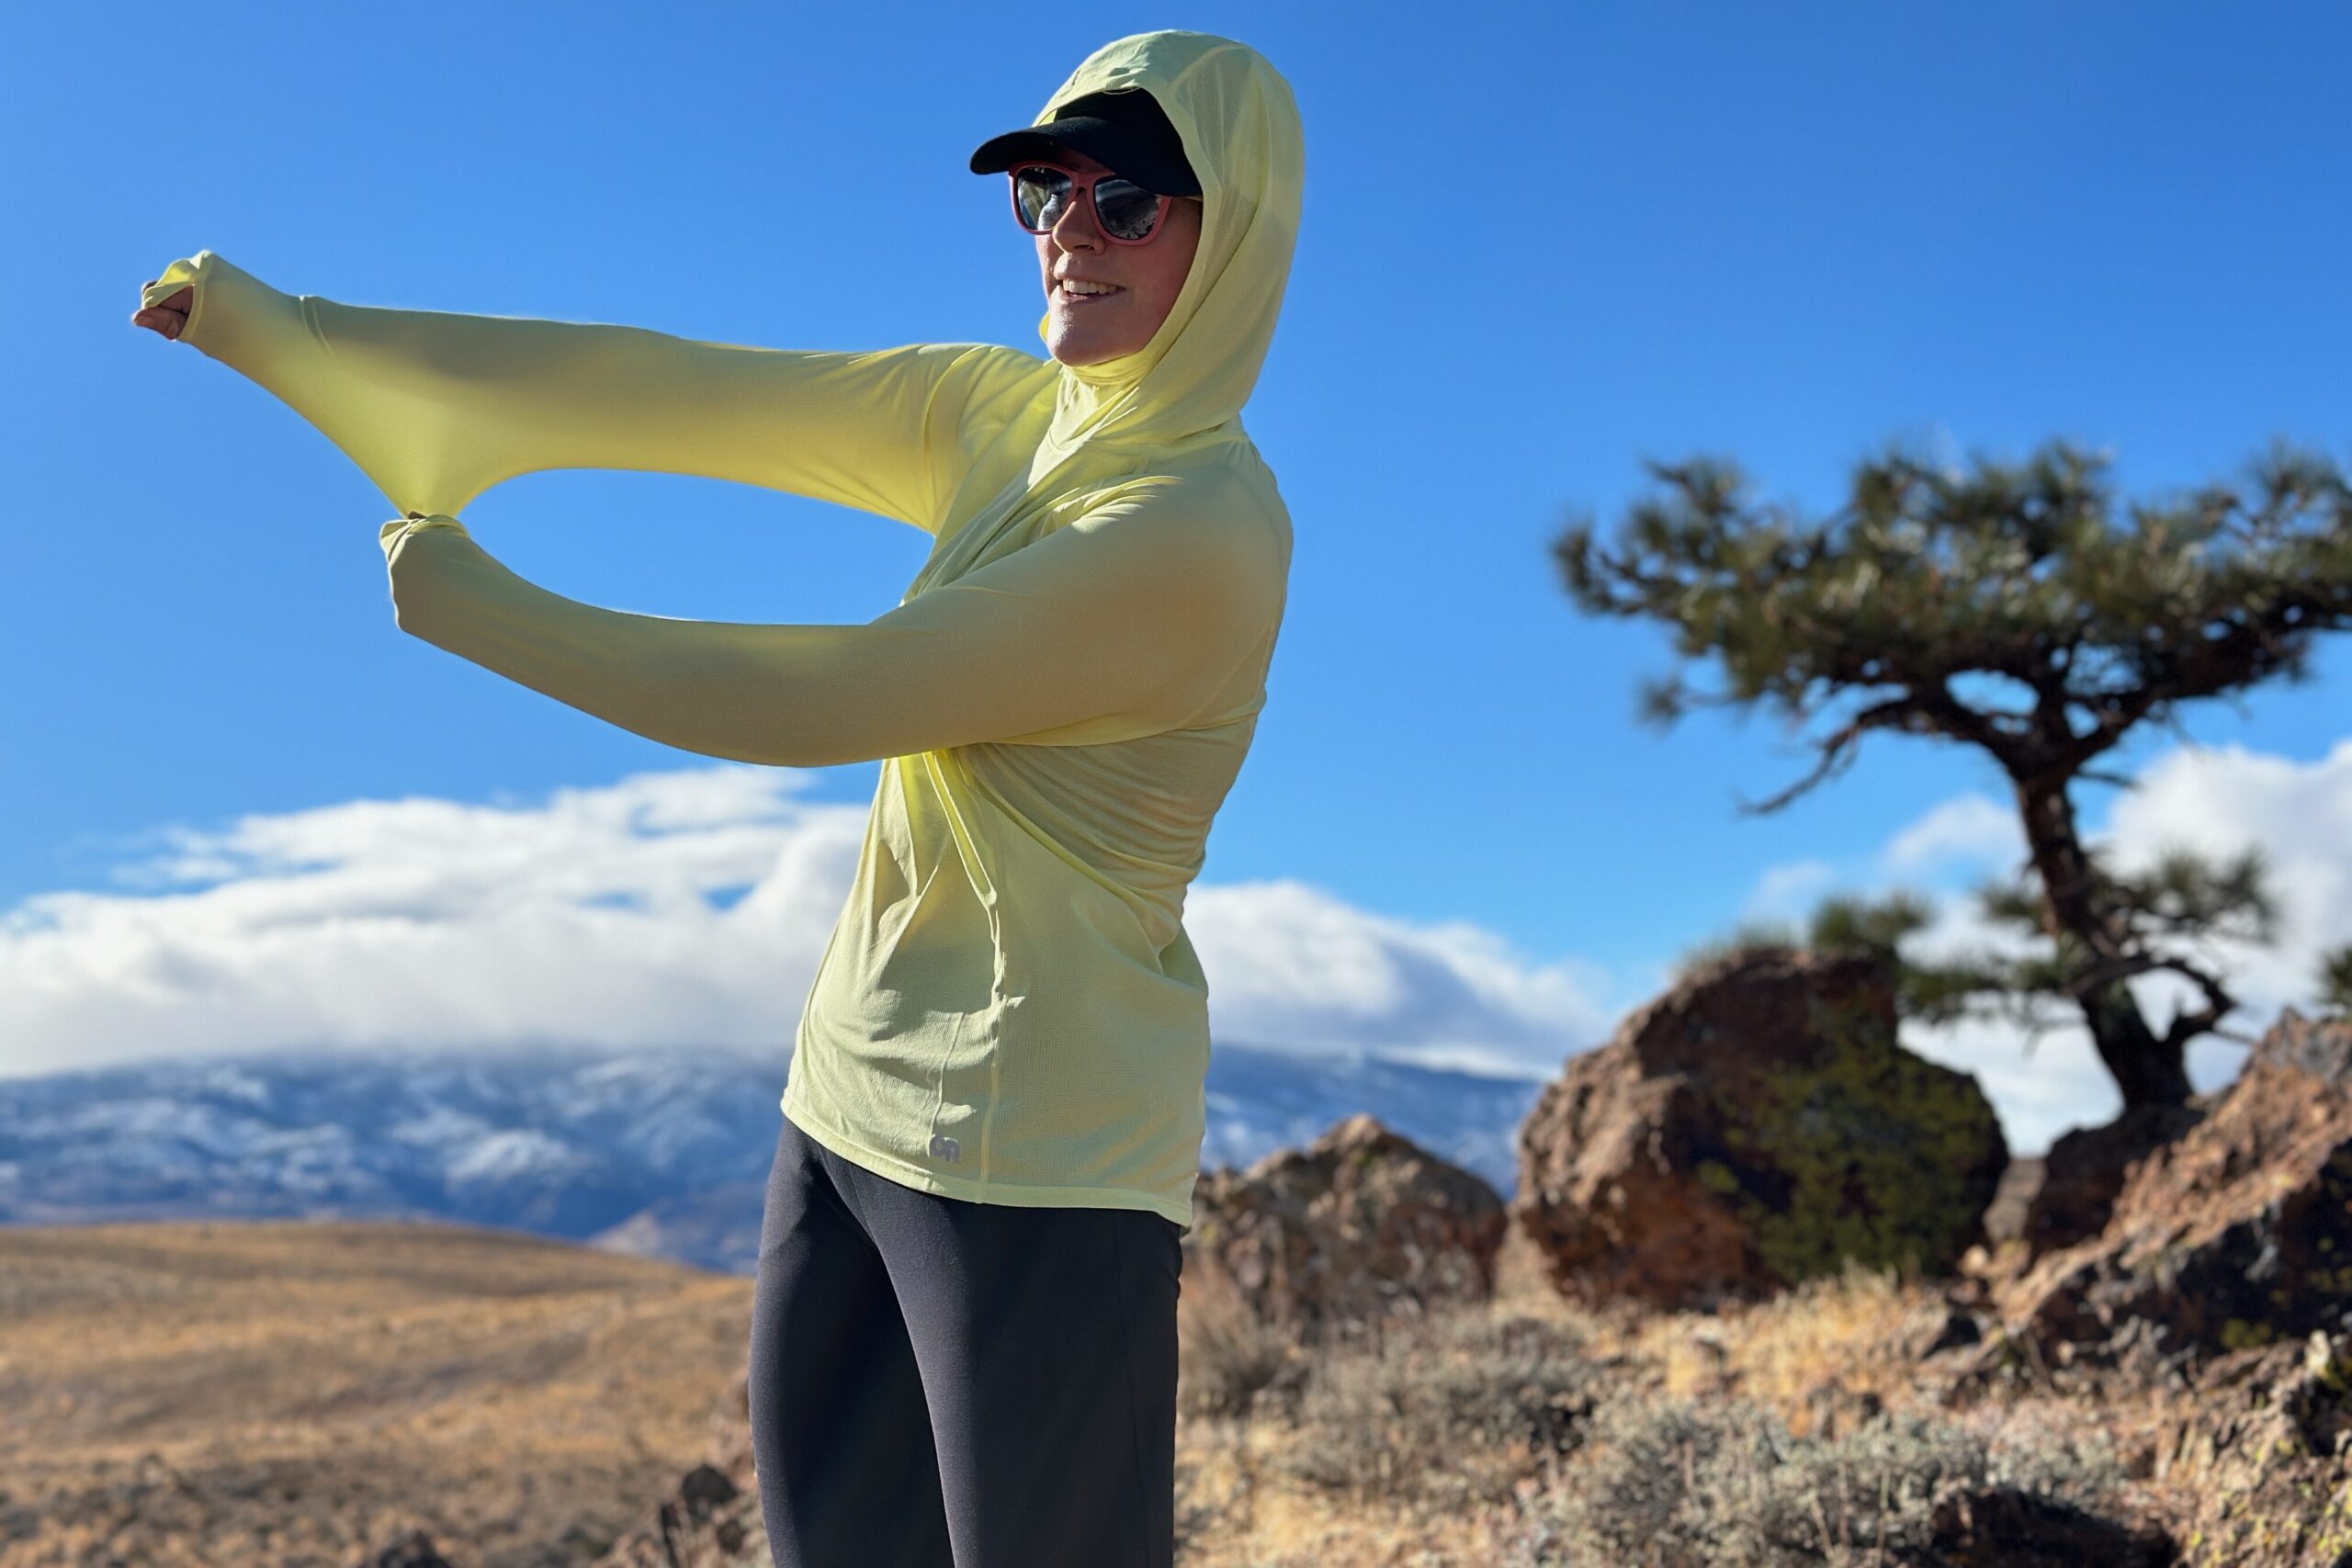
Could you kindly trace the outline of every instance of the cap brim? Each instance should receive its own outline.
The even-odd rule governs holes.
[[[1125,127],[1104,119],[1081,115],[1008,132],[986,141],[970,155],[969,167],[974,174],[1001,173],[1027,160],[1051,160],[1065,149],[1079,152],[1154,191],[1169,195],[1199,196],[1198,185],[1182,167],[1172,167]]]
[[[972,154],[968,165],[975,175],[1002,172],[1022,162],[1043,158],[1049,159],[1068,148],[1099,158],[1100,139],[1087,136],[1084,128],[1073,120],[1046,126],[1026,128],[997,136],[982,143]]]

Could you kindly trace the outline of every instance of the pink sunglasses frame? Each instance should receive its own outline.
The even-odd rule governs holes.
[[[1062,175],[1071,181],[1073,200],[1081,193],[1091,208],[1093,203],[1093,186],[1102,179],[1125,178],[1139,189],[1146,189],[1138,183],[1112,170],[1090,175],[1044,160],[1024,160],[1008,171],[1008,193],[1017,222],[1024,232],[1034,235],[1049,233],[1052,228],[1039,229],[1030,227],[1023,213],[1018,196],[1019,175],[1028,168],[1045,168]],[[1165,193],[1153,193],[1159,200],[1150,228],[1140,238],[1125,239],[1113,233],[1102,220],[1098,208],[1094,212],[1094,226],[1107,243],[1119,245],[1139,245],[1150,243],[1160,232],[1170,206],[1177,197]]]

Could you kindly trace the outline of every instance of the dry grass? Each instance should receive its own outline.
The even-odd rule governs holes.
[[[1208,1417],[1247,1416],[1269,1390],[1279,1398],[1294,1393],[1305,1362],[1285,1320],[1262,1321],[1214,1255],[1202,1250],[1186,1256],[1179,1293],[1180,1400],[1184,1416]]]
[[[744,1357],[749,1281],[517,1235],[435,1225],[243,1222],[0,1230],[0,1564],[342,1563],[404,1522],[422,1523],[439,1542],[462,1544],[464,1568],[580,1562],[647,1515],[652,1499],[708,1446],[710,1409]]]
[[[1716,1314],[1674,1314],[1650,1319],[1635,1337],[1634,1349],[1664,1364],[1668,1393],[1702,1397],[1732,1390],[1768,1407],[1798,1436],[1809,1435],[1819,1423],[1829,1395],[1855,1404],[1892,1406],[1910,1396],[1916,1362],[1905,1338],[1939,1303],[1935,1292],[1920,1285],[1898,1283],[1892,1274],[1850,1265],[1841,1275],[1810,1280],[1782,1296]]]
[[[432,1225],[237,1224],[0,1232],[0,1565],[357,1564],[359,1549],[421,1523],[460,1568],[589,1562],[709,1450],[711,1409],[742,1366],[752,1282],[512,1235]],[[2183,1486],[2212,1479],[2164,1434],[2186,1416],[2025,1400],[1945,1420],[1911,1384],[1907,1346],[1933,1299],[1918,1288],[1860,1271],[1726,1314],[1595,1313],[1558,1301],[1514,1235],[1492,1305],[1392,1325],[1354,1348],[1305,1353],[1279,1323],[1261,1324],[1204,1257],[1188,1258],[1180,1308],[1179,1556],[1185,1568],[1548,1568],[1584,1562],[1650,1562],[1674,1530],[1733,1541],[1817,1528],[1822,1542],[1916,1534],[1928,1477],[2002,1467],[2054,1494],[2095,1497],[2116,1482],[2097,1434],[2126,1431],[2122,1472],[2154,1487],[2166,1458]],[[1643,1493],[1666,1452],[1677,1472],[1711,1481]]]
[[[1364,1348],[1321,1352],[1290,1371],[1298,1387],[1281,1402],[1258,1397],[1250,1418],[1186,1422],[1181,1458],[1191,1512],[1180,1558],[1189,1568],[1535,1568],[1731,1561],[1667,1552],[1673,1537],[1736,1543],[1754,1563],[1872,1561],[1879,1542],[1917,1539],[1936,1488],[1969,1477],[2007,1481],[2064,1502],[2099,1500],[2116,1512],[2145,1512],[2094,1420],[2057,1403],[1945,1418],[1914,1387],[1908,1342],[1938,1302],[1931,1292],[1860,1269],[1769,1303],[1722,1314],[1596,1311],[1559,1300],[1515,1232],[1499,1262],[1497,1299],[1487,1307],[1392,1326]],[[1670,1453],[1676,1475],[1703,1450],[1715,1454],[1704,1485],[1641,1492]],[[1773,1541],[1814,1542],[1781,1556]],[[1886,1414],[1861,1418],[1874,1399]]]

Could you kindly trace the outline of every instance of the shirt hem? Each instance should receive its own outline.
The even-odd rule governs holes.
[[[974,1179],[943,1175],[858,1142],[797,1098],[789,1079],[778,1106],[808,1135],[838,1156],[887,1179],[922,1190],[963,1201],[1024,1207],[1085,1207],[1146,1211],[1159,1214],[1189,1232],[1193,1224],[1190,1206],[1172,1202],[1154,1193],[1133,1188],[1040,1186],[991,1181],[986,1183],[986,1199],[981,1198],[982,1184]]]

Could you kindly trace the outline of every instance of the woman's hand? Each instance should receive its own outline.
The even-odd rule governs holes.
[[[141,309],[130,317],[132,323],[156,332],[169,340],[176,341],[185,330],[194,296],[194,285],[183,288],[153,306]]]
[[[450,591],[450,584],[495,564],[457,517],[411,513],[379,525],[379,545],[385,557],[396,625],[402,630],[433,640],[426,633],[427,611],[439,605]],[[443,535],[427,545],[417,545],[420,536]]]

